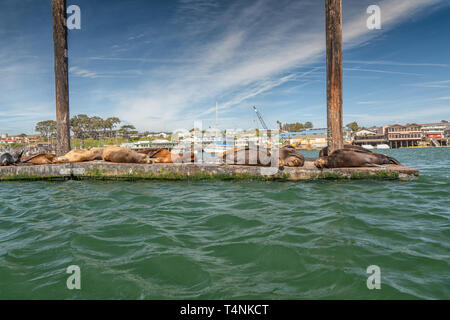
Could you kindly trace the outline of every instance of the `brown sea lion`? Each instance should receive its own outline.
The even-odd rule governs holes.
[[[92,161],[98,158],[98,150],[90,151],[92,150],[79,149],[75,149],[68,152],[68,153],[63,156],[58,157],[53,160],[54,163],[74,163],[79,162]],[[99,148],[94,148],[97,149]]]
[[[369,153],[373,151],[371,151],[369,150],[357,145],[347,144],[345,144],[344,147],[344,149],[354,149],[364,151]],[[322,149],[321,150],[319,154],[319,157],[323,157],[328,156],[328,146]]]
[[[397,160],[391,157],[387,156],[383,154],[368,152],[363,151],[354,149],[341,149],[333,152],[328,156],[317,159],[314,163],[317,168],[334,168],[357,167],[377,167],[386,164],[390,164],[401,165]]]
[[[263,166],[270,165],[270,154],[269,150],[261,148],[252,148],[248,147],[236,147],[232,149],[226,151],[220,154],[219,157],[225,164],[229,164],[234,165],[234,164],[247,165],[258,165]]]
[[[236,148],[227,151],[223,153],[219,156],[226,164],[235,164],[256,165],[265,166],[271,164],[271,156],[270,149],[260,148],[256,148],[252,149],[249,147],[245,147],[241,148]],[[284,146],[279,149],[279,166],[294,167],[299,167],[303,166],[305,160],[303,156],[297,152],[293,146],[289,145],[288,146]]]
[[[56,157],[54,154],[35,154],[30,156],[22,158],[21,158],[20,162],[24,164],[42,165],[45,164],[52,164]]]
[[[149,149],[138,151],[137,152],[141,154],[146,154],[149,158],[155,159],[154,163],[192,163],[196,161],[195,153],[177,154],[168,151],[167,149],[153,148],[154,149]]]
[[[105,148],[103,152],[103,160],[105,161],[119,163],[134,163],[149,164],[154,163],[154,159],[150,159],[146,154],[142,154],[130,149],[121,147],[114,146],[110,146]]]
[[[301,154],[296,151],[295,147],[294,147],[290,145],[286,145],[286,146],[281,147],[279,151],[279,160],[280,160],[279,164],[280,166],[293,167],[301,167],[304,165],[305,159]]]

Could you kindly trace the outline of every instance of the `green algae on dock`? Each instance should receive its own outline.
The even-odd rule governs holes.
[[[231,180],[237,179],[258,180],[281,180],[294,181],[324,179],[349,179],[377,179],[406,180],[418,176],[418,170],[395,165],[388,165],[378,168],[348,168],[326,169],[318,170],[311,161],[307,161],[303,167],[287,167],[279,169],[275,174],[265,175],[262,167],[243,165],[210,165],[188,164],[123,164],[98,161],[80,163],[45,165],[0,167],[0,181],[19,181],[86,179],[99,180],[150,180],[154,179],[165,180],[199,180],[208,179]]]

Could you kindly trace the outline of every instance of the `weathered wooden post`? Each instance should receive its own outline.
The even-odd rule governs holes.
[[[343,119],[342,106],[343,102],[342,95],[342,81],[343,69],[342,46],[342,0],[326,0],[326,40],[327,72],[327,135],[329,152],[343,148]]]
[[[66,9],[66,0],[52,0],[53,26],[54,50],[55,85],[56,99],[57,142],[57,155],[62,155],[70,151],[70,129],[69,106],[68,68],[68,58],[67,35],[66,18],[67,20]]]

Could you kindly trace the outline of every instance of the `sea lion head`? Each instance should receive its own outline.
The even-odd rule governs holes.
[[[327,160],[326,157],[320,157],[322,158],[318,158],[314,163],[314,164],[317,168],[321,169],[325,168],[327,164]]]

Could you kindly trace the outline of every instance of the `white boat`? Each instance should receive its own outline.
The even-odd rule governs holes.
[[[378,144],[376,147],[376,149],[390,149],[389,145],[385,144]]]
[[[363,148],[368,149],[373,149],[375,148],[371,145],[362,145]]]

